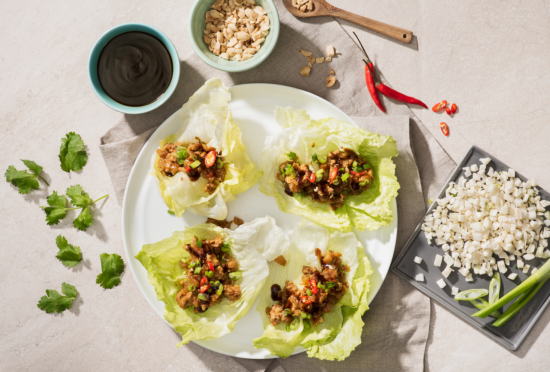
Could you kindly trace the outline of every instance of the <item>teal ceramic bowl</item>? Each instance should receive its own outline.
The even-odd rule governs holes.
[[[180,74],[180,61],[175,47],[166,35],[154,27],[143,24],[135,23],[130,23],[117,26],[110,30],[100,37],[93,48],[89,60],[88,73],[92,87],[99,99],[109,107],[120,112],[130,114],[139,114],[151,111],[159,107],[168,100],[175,90],[179,80]],[[144,106],[134,107],[121,104],[115,101],[106,94],[98,80],[97,71],[97,65],[100,54],[103,49],[108,42],[115,37],[121,34],[133,31],[138,31],[150,34],[157,38],[165,45],[169,52],[172,59],[173,69],[173,73],[171,82],[168,88],[160,98],[153,102]]]
[[[210,7],[216,0],[196,0],[191,10],[188,24],[191,43],[194,50],[201,59],[210,66],[222,71],[231,72],[242,72],[253,68],[257,66],[267,59],[275,47],[279,36],[280,24],[278,13],[275,5],[272,0],[256,0],[256,4],[263,7],[266,12],[270,20],[270,32],[259,51],[251,58],[244,61],[232,61],[226,60],[210,52],[203,38],[204,32],[206,26],[205,17],[206,12],[210,10]]]

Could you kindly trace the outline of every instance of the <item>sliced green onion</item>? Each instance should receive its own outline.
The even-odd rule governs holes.
[[[194,274],[200,274],[202,268],[200,267],[202,266],[197,266],[195,270],[194,269]]]
[[[196,246],[198,247],[202,247],[202,242],[199,240],[196,241]]]
[[[198,160],[197,160],[193,162],[190,166],[195,169],[196,168],[200,166],[201,164],[202,163]]]
[[[296,153],[292,152],[291,151],[288,155],[289,159],[294,160],[298,159],[297,158],[297,157]]]
[[[209,270],[205,272],[205,276],[208,278],[212,278],[212,277],[214,273],[211,271]]]
[[[309,313],[307,316],[308,319],[311,319],[312,317],[311,313],[310,315]]]
[[[493,324],[493,326],[498,327],[505,325],[524,305],[532,299],[532,298],[540,289],[547,281],[543,281],[526,292],[525,292],[511,306],[499,317],[497,319]],[[493,313],[489,316],[494,316]]]
[[[347,181],[350,176],[350,174],[346,172],[345,174],[341,176],[342,181],[345,182]]]
[[[316,153],[315,152],[312,156],[312,161],[316,162],[318,161],[318,157]]]
[[[324,171],[325,170],[321,169],[319,170],[315,173],[316,175],[316,182],[320,182],[322,179],[324,175]]]
[[[470,301],[474,306],[480,310],[483,310],[489,306],[489,303],[485,300],[482,298],[478,298]],[[488,315],[495,318],[499,318],[501,315],[500,311],[497,310],[492,313]]]
[[[311,328],[311,324],[309,322],[305,321],[303,322],[304,326],[304,330],[306,330],[306,331],[310,329]]]
[[[224,243],[221,249],[222,252],[230,252],[230,249],[228,244]]]
[[[329,289],[330,289],[336,286],[336,284],[335,283],[331,281],[327,281],[325,284],[326,288]]]
[[[223,292],[223,288],[224,288],[222,284],[220,284],[218,290],[216,291],[216,295],[221,296]]]
[[[301,318],[303,319],[307,319],[307,314],[304,312],[301,313]]]
[[[322,158],[318,158],[319,163],[323,164],[326,163],[327,159],[326,157],[320,157]]]
[[[187,289],[188,289],[189,292],[192,292],[196,290],[196,286],[194,285],[189,285]]]
[[[184,163],[184,159],[182,158],[177,158],[177,162],[179,165],[183,165]]]
[[[242,273],[240,272],[233,272],[229,273],[229,278],[234,279],[240,279],[242,277]]]
[[[219,169],[223,168],[224,163],[218,158],[216,162],[217,164],[217,169]]]
[[[306,292],[308,296],[312,296],[312,292],[308,289],[307,288]]]
[[[285,317],[290,315],[291,312],[290,309],[286,308],[285,310],[284,308],[283,315],[284,317],[285,315]]]
[[[354,168],[358,167],[358,165],[357,161],[354,161],[352,164],[352,165]]]
[[[203,294],[201,293],[197,295],[197,298],[201,300],[206,301],[208,298]]]
[[[500,275],[498,271],[496,271],[493,275],[489,285],[489,304],[492,304],[499,300],[500,295],[501,281]]]
[[[489,291],[485,289],[471,289],[469,290],[463,291],[455,295],[455,300],[460,301],[471,301],[488,295]]]
[[[290,325],[290,329],[293,330],[294,330],[299,327],[300,323],[300,321],[298,317],[295,317]]]
[[[326,289],[325,285],[324,285],[321,283],[317,283],[317,287],[321,289]]]
[[[169,213],[167,214],[175,215],[175,212],[174,212],[170,210],[166,211]]]
[[[286,328],[286,332],[290,332],[290,325],[287,325]]]
[[[190,268],[194,268],[197,264],[197,261],[192,261],[189,265]]]
[[[371,165],[369,164],[363,164],[362,168],[363,166],[363,169],[367,170],[365,169],[370,169],[371,167]]]

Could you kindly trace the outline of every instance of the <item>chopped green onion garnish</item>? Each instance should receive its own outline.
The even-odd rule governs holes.
[[[299,318],[297,317],[296,316],[290,325],[290,329],[292,330],[295,330],[300,324]]]
[[[364,170],[369,169],[371,168],[371,165],[369,164],[363,164],[363,169],[366,169]]]
[[[166,211],[169,213],[167,214],[175,215],[175,212],[174,212],[170,210]]]
[[[242,273],[240,272],[233,272],[229,273],[229,278],[234,279],[240,279],[242,277]]]
[[[326,163],[327,159],[328,158],[321,157],[323,158],[318,158],[319,163],[323,164]]]
[[[489,285],[489,304],[492,304],[498,300],[500,296],[501,280],[500,275],[498,271],[495,271],[493,275]]]
[[[223,162],[218,158],[216,162],[217,164],[217,169],[219,169],[223,168]]]
[[[318,161],[318,157],[316,153],[315,152],[312,156],[312,161],[316,162]]]
[[[212,277],[214,273],[211,271],[209,270],[205,272],[205,276],[208,278],[211,278]]]
[[[460,301],[469,301],[483,297],[487,296],[489,292],[488,290],[484,289],[471,289],[469,290],[463,291],[454,296],[455,300]]]
[[[189,285],[187,289],[188,289],[189,292],[192,292],[196,290],[196,286],[194,285]]]
[[[196,241],[196,246],[198,247],[202,247],[202,242],[199,240]]]
[[[336,284],[335,283],[331,281],[327,281],[325,284],[326,288],[329,289],[330,289],[336,286]]]
[[[286,308],[288,309],[284,309],[283,313],[283,317],[284,315],[285,317],[290,315],[290,309]]]
[[[201,266],[197,266],[194,271],[194,274],[200,274],[202,268]]]
[[[297,157],[296,153],[292,152],[291,151],[288,155],[289,159],[294,160],[298,159],[297,158]]]
[[[303,319],[307,319],[307,314],[304,312],[301,313],[301,318]]]
[[[326,289],[325,285],[324,285],[321,283],[317,283],[317,287],[321,289]]]
[[[223,292],[223,288],[224,288],[222,284],[221,283],[217,291],[216,292],[217,295],[220,296],[221,296]]]
[[[197,261],[192,261],[189,265],[190,268],[194,268],[197,264]]]
[[[290,332],[290,325],[287,325],[286,327],[286,331],[289,332]]]
[[[345,182],[347,181],[350,176],[350,174],[346,172],[345,174],[341,176],[342,181]]]
[[[224,252],[230,252],[230,249],[228,244],[224,243],[221,249],[223,253]]]
[[[177,158],[177,161],[179,165],[183,165],[184,163],[184,159],[182,158]]]
[[[357,161],[354,161],[352,164],[352,165],[354,168],[358,167],[358,165]]]
[[[197,295],[198,299],[205,301],[207,300],[207,297],[203,294],[201,293]]]
[[[190,166],[195,169],[196,168],[200,166],[201,164],[202,163],[198,160],[197,160],[193,162]]]
[[[312,296],[312,292],[308,289],[307,288],[306,292],[308,296]]]

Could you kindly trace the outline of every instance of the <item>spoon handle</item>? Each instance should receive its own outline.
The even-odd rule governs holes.
[[[393,26],[368,18],[333,7],[334,10],[329,10],[331,16],[343,19],[385,35],[394,39],[408,44],[411,42],[413,33],[410,31]]]

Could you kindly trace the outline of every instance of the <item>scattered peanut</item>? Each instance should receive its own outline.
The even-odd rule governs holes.
[[[316,57],[315,61],[316,61],[317,64],[320,64],[324,62],[324,57]]]
[[[307,57],[311,57],[312,53],[312,52],[305,51],[303,50],[299,50],[299,52],[303,55]]]
[[[329,44],[326,49],[326,53],[328,57],[332,58],[335,54],[335,51],[332,45],[330,44]]]
[[[292,0],[292,3],[293,7],[294,7],[302,12],[310,12],[314,10],[314,7],[313,0]]]
[[[311,70],[311,66],[307,66],[303,67],[300,71],[300,74],[303,76],[309,76]]]
[[[224,59],[239,61],[243,61],[253,57],[261,47],[270,30],[270,21],[265,10],[261,6],[257,6],[255,0],[217,0],[212,6],[210,11],[206,12],[206,25],[203,38],[210,51]]]
[[[326,79],[326,87],[330,88],[331,87],[335,84],[336,80],[337,79],[333,76],[328,76]]]
[[[335,75],[335,73],[334,69],[331,69],[330,72],[331,75]]]

